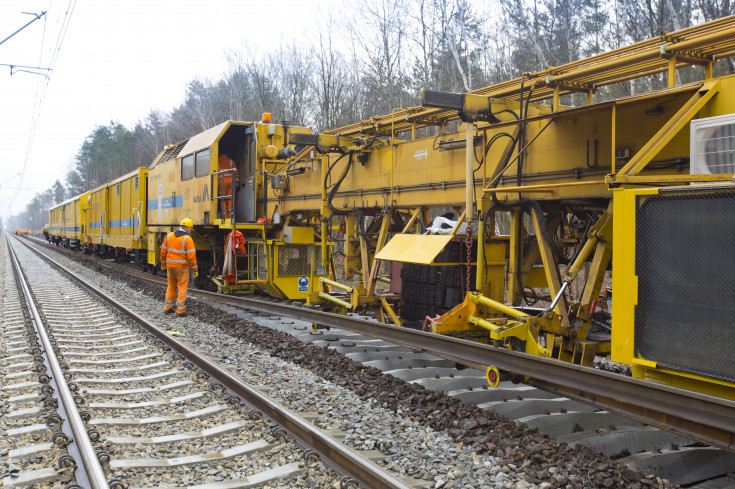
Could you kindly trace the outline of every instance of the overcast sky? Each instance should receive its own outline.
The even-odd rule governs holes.
[[[0,63],[47,68],[54,62],[54,47],[61,42],[39,115],[39,105],[46,81],[44,76],[21,72],[10,75],[10,67],[0,65],[0,169],[0,215],[4,218],[22,211],[34,195],[48,188],[58,179],[62,181],[80,145],[96,126],[118,121],[130,128],[155,108],[168,112],[183,101],[187,83],[196,77],[218,79],[228,70],[224,54],[229,50],[250,49],[262,53],[294,39],[307,45],[315,30],[318,19],[326,16],[325,8],[336,8],[337,0],[295,0],[264,2],[236,0],[0,0],[0,42],[35,17],[21,12],[49,13],[0,45]],[[26,163],[22,184],[19,177]]]

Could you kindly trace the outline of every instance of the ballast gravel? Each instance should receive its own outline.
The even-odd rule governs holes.
[[[188,342],[220,363],[228,365],[247,380],[258,385],[293,411],[309,414],[320,428],[342,430],[344,441],[358,450],[378,450],[385,456],[380,463],[400,474],[431,481],[426,487],[441,488],[613,488],[671,488],[675,485],[650,473],[640,472],[617,463],[591,448],[556,441],[516,421],[511,421],[497,414],[393,377],[349,359],[334,350],[300,342],[290,335],[253,324],[191,298],[187,300],[188,318],[172,318],[162,315],[164,288],[74,257],[71,261],[64,256],[57,259],[111,296],[164,328],[183,331],[179,339]]]
[[[158,409],[150,410],[136,406],[127,409],[88,405],[92,426],[98,426],[102,439],[100,443],[113,457],[112,463],[105,469],[109,478],[121,480],[127,487],[147,487],[178,486],[183,479],[198,484],[221,482],[233,484],[233,480],[248,478],[269,469],[289,464],[299,467],[300,472],[279,482],[266,482],[266,487],[323,488],[332,487],[340,478],[317,460],[304,462],[304,451],[292,440],[274,431],[271,423],[261,417],[255,416],[245,406],[227,404],[218,388],[192,366],[182,363],[179,356],[163,353],[153,338],[135,328],[127,328],[104,307],[97,306],[89,307],[89,295],[69,293],[66,283],[25,249],[17,251],[36,298],[41,300],[40,309],[49,321],[50,330],[65,329],[69,319],[65,313],[59,313],[59,304],[65,309],[67,302],[77,305],[78,322],[100,313],[102,322],[121,326],[121,333],[105,339],[97,338],[86,350],[88,360],[112,351],[120,353],[127,350],[122,345],[135,345],[134,359],[142,351],[146,350],[165,360],[136,372],[135,366],[124,368],[123,375],[133,374],[127,382],[109,382],[111,378],[95,370],[74,377],[75,384],[83,384],[80,393],[99,388],[110,395],[102,402],[128,403],[172,401],[171,396],[162,395],[162,390],[175,396],[180,386],[199,385],[202,395],[182,402],[164,403]],[[154,418],[178,413],[177,407],[189,412],[208,407],[208,412],[184,419],[164,421],[138,419],[149,414]],[[114,440],[112,436],[162,437],[190,432],[181,442]],[[160,468],[123,464],[116,467],[113,462],[126,459],[170,460]],[[219,436],[199,436],[196,431],[225,426],[235,420],[239,426]],[[241,455],[226,456],[228,449],[245,446],[255,441],[266,444],[255,451]],[[176,458],[202,455],[205,460],[186,462],[184,466],[170,467],[170,462],[177,464]],[[134,430],[126,430],[124,419],[129,419]],[[156,377],[171,383],[163,385]],[[116,431],[106,429],[112,423]]]
[[[11,450],[19,446],[34,446],[52,443],[53,428],[17,435],[9,436],[8,430],[40,424],[44,425],[49,416],[56,412],[53,407],[39,402],[43,395],[38,379],[38,373],[33,368],[21,366],[25,363],[33,364],[33,359],[29,353],[31,340],[36,338],[25,328],[18,329],[19,319],[23,317],[19,294],[7,254],[4,240],[0,234],[0,282],[0,486],[12,486],[12,482],[24,471],[38,471],[53,467],[56,471],[56,477],[45,482],[34,484],[35,489],[63,489],[74,479],[73,469],[66,467],[59,468],[59,459],[69,454],[66,448],[55,444],[48,450],[39,450],[29,455],[12,457]],[[13,416],[19,412],[41,408],[36,415]],[[12,341],[14,351],[8,351],[7,342]],[[27,386],[20,388],[14,388],[27,381]],[[20,354],[26,344],[29,351]],[[28,396],[22,401],[17,399],[23,396]]]

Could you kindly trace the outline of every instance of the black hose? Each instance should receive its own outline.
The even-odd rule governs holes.
[[[333,206],[333,200],[341,185],[345,178],[346,178],[353,163],[354,149],[343,154],[330,165],[325,173],[324,183],[324,187],[330,190],[327,196],[327,205],[334,214],[341,215],[353,214],[360,215],[360,211],[357,209],[338,209]],[[348,162],[341,176],[334,184],[328,185],[328,182],[331,176],[331,172],[341,160],[346,156],[348,157]],[[373,124],[373,137],[364,147],[364,149],[370,148],[373,145],[377,138],[377,130]]]
[[[342,155],[332,164],[329,167],[325,175],[324,185],[329,191],[327,198],[327,205],[334,214],[341,215],[345,215],[353,213],[357,213],[357,209],[338,209],[333,206],[333,199],[342,183],[348,174],[353,162],[354,151],[350,151]],[[332,171],[339,161],[346,156],[348,157],[348,162],[340,178],[333,185],[328,185],[328,181]]]

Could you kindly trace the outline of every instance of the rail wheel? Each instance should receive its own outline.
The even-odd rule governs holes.
[[[143,272],[146,272],[148,268],[147,257],[147,252],[143,252],[143,251],[139,249],[134,249],[134,260],[136,264],[140,267]]]

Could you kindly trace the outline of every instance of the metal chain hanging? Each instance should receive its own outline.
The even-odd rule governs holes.
[[[337,238],[346,234],[346,218],[345,216],[341,216],[340,218],[338,231]]]

